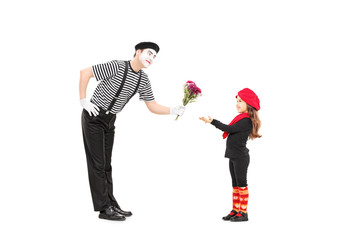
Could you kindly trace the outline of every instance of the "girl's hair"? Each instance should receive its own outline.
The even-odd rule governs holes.
[[[249,139],[254,140],[252,139],[259,138],[263,135],[260,135],[258,132],[261,126],[261,122],[259,117],[258,115],[258,111],[254,108],[251,106],[247,104],[248,114],[252,122],[252,127],[253,125],[252,131],[249,136]]]

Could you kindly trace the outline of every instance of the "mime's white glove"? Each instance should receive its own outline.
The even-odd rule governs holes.
[[[94,104],[89,101],[85,98],[83,99],[81,99],[80,102],[83,108],[88,112],[91,117],[92,115],[93,113],[93,116],[97,116],[100,109]]]
[[[184,106],[179,105],[175,107],[171,107],[170,110],[170,114],[173,115],[177,115],[182,116],[184,114],[185,108]]]

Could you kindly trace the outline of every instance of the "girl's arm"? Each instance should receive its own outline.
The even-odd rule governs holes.
[[[251,129],[252,127],[252,123],[250,119],[248,118],[244,118],[232,125],[228,125],[224,124],[219,121],[215,119],[214,118],[212,122],[211,120],[211,124],[215,126],[217,128],[225,132],[232,133],[247,131]]]

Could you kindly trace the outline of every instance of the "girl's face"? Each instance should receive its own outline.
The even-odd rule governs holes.
[[[238,113],[244,113],[248,112],[247,105],[248,104],[244,101],[238,96],[237,97],[237,102],[236,106]]]

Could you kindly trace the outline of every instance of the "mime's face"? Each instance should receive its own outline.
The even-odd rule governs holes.
[[[142,64],[145,68],[149,67],[153,62],[156,57],[156,51],[148,48],[149,49],[144,49],[141,53],[139,57],[139,59]]]

